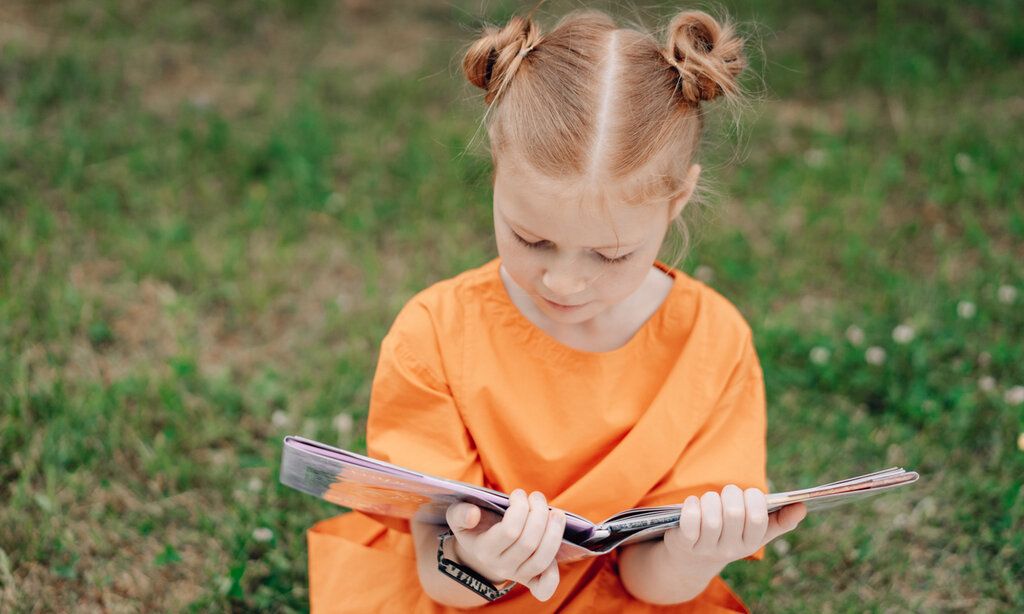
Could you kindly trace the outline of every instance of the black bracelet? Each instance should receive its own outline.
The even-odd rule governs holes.
[[[448,577],[472,590],[489,601],[494,601],[504,596],[518,583],[511,580],[504,588],[499,589],[475,571],[444,556],[443,550],[446,539],[455,535],[449,530],[439,536],[439,545],[437,554],[439,570]]]

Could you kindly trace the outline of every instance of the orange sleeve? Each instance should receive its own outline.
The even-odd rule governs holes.
[[[453,398],[450,378],[457,375],[446,371],[441,347],[459,348],[455,341],[460,331],[439,331],[432,315],[425,305],[414,298],[401,310],[381,344],[377,368],[372,385],[366,435],[368,455],[400,466],[446,478],[483,485],[483,473],[475,445],[463,422],[458,406]],[[394,529],[409,532],[408,520],[372,515],[374,519]]]
[[[679,504],[691,495],[699,496],[710,490],[720,490],[731,483],[743,488],[755,487],[767,492],[766,461],[766,434],[767,424],[765,390],[762,371],[752,340],[748,334],[740,359],[733,367],[721,396],[707,420],[684,451],[671,471],[643,498],[638,507]],[[759,560],[765,555],[762,547],[747,559]]]

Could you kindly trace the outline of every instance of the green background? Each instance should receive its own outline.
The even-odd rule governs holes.
[[[276,484],[281,437],[293,432],[360,449],[377,348],[395,313],[415,291],[493,257],[488,156],[481,142],[482,94],[461,77],[461,52],[483,20],[501,23],[521,6],[507,2],[236,1],[212,3],[4,0],[0,16],[0,611],[301,611],[307,607],[305,528],[338,509]],[[1024,442],[1024,312],[1024,124],[1024,17],[1019,2],[791,2],[765,0],[700,7],[731,14],[750,38],[749,105],[713,108],[701,159],[713,195],[690,217],[697,241],[680,268],[703,277],[738,306],[754,328],[769,394],[769,474],[776,489],[796,488],[897,464],[922,472],[914,488],[809,517],[800,530],[772,544],[764,561],[733,563],[724,574],[756,611],[1007,611],[1024,609]],[[678,7],[593,3],[622,17],[661,27]],[[553,1],[539,10],[546,29],[574,3]],[[886,352],[880,365],[865,360],[871,346]]]

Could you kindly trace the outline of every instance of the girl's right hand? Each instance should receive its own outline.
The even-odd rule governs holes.
[[[513,580],[528,587],[534,597],[544,602],[554,594],[560,579],[556,556],[563,537],[566,520],[564,511],[549,510],[545,496],[536,490],[528,497],[523,489],[516,489],[510,496],[510,504],[503,517],[466,502],[453,504],[447,508],[446,519],[455,537],[455,554],[461,561],[493,583]]]

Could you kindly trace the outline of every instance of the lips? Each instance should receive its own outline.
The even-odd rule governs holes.
[[[546,301],[553,306],[565,309],[569,309],[581,306],[587,304],[585,303],[573,305],[569,305],[556,302],[545,298]]]

